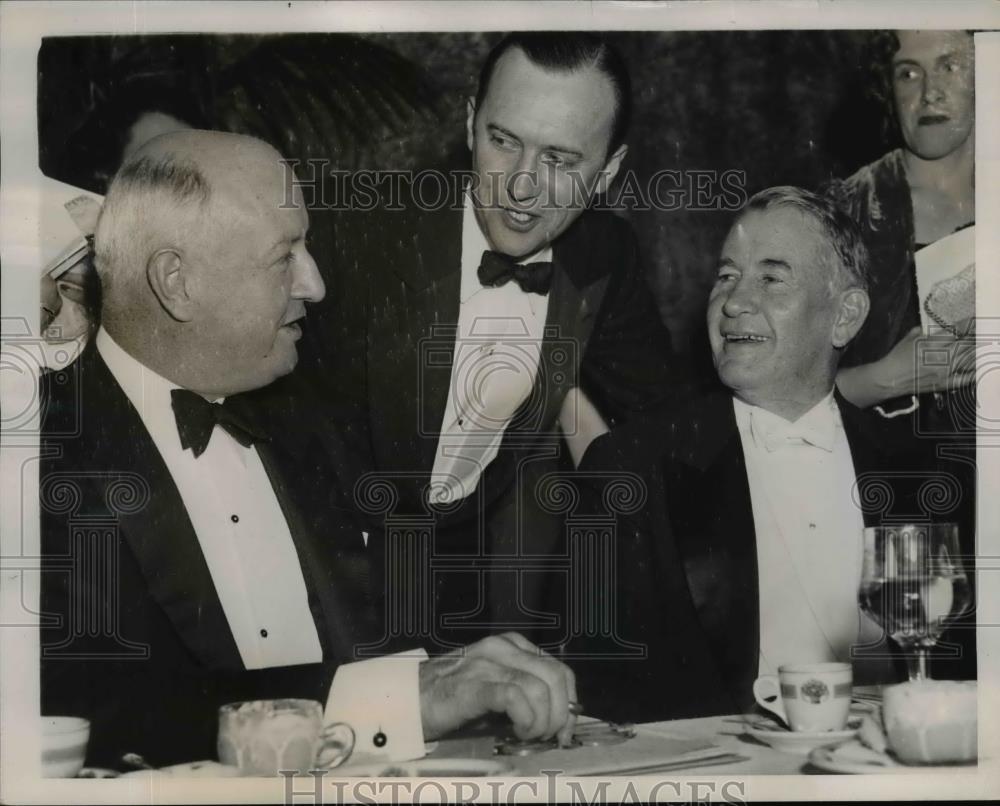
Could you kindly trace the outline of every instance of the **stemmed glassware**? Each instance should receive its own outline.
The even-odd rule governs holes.
[[[946,524],[900,524],[866,528],[864,532],[862,572],[859,599],[862,609],[886,631],[906,654],[910,680],[927,679],[927,652],[934,646],[949,623],[968,609],[971,603],[970,586],[960,560],[957,525]]]

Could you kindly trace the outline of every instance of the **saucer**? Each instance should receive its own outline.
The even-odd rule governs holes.
[[[746,732],[753,737],[779,751],[792,754],[807,755],[818,747],[846,741],[854,737],[860,725],[860,720],[852,716],[848,722],[848,728],[840,731],[793,731],[775,721],[763,718],[749,718],[746,724]]]
[[[811,765],[828,772],[854,774],[919,774],[966,771],[975,767],[976,763],[948,765],[905,765],[895,759],[889,754],[876,751],[866,746],[855,738],[839,744],[833,744],[816,748],[808,755]]]

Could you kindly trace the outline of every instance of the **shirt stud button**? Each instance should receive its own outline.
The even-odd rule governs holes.
[[[268,637],[268,631],[265,629],[261,629],[260,631],[260,635],[263,639]]]
[[[387,737],[383,732],[379,731],[374,735],[373,739],[373,743],[375,747],[380,748],[384,747],[387,743]]]
[[[231,520],[234,524],[239,522],[239,516],[236,514],[232,514],[231,516]]]

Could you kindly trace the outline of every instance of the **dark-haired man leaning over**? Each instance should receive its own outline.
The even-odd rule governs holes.
[[[546,505],[538,483],[558,469],[561,441],[557,419],[570,388],[581,387],[609,421],[616,422],[663,407],[675,380],[668,369],[669,341],[642,275],[634,236],[625,220],[590,204],[612,183],[624,160],[631,104],[629,75],[619,54],[602,38],[588,33],[513,33],[494,47],[482,69],[477,94],[468,104],[466,142],[472,157],[446,167],[451,185],[460,176],[455,203],[424,210],[418,193],[434,183],[417,184],[396,210],[356,213],[344,236],[353,311],[358,349],[333,356],[342,363],[339,386],[359,389],[377,471],[393,481],[400,495],[396,512],[435,516],[435,553],[465,570],[434,572],[433,631],[443,642],[489,628],[538,623],[546,580],[544,561],[561,550],[562,522]],[[562,624],[549,637],[557,641]]]
[[[599,714],[625,720],[742,712],[752,704],[753,679],[790,662],[854,661],[856,683],[886,682],[898,674],[880,628],[858,609],[863,529],[911,508],[921,458],[890,455],[877,421],[842,399],[833,386],[841,354],[863,323],[868,311],[867,256],[855,224],[824,198],[793,187],[777,187],[755,194],[735,221],[724,244],[706,318],[714,361],[723,388],[699,399],[653,431],[626,427],[596,438],[580,464],[583,471],[637,470],[648,484],[648,504],[638,515],[618,520],[620,637],[648,646],[649,659],[612,665],[588,659],[575,666],[585,701],[602,703]],[[891,513],[861,507],[878,503],[854,487],[868,480],[888,483],[896,493]]]
[[[314,427],[316,407],[305,391],[263,411],[244,395],[293,372],[307,303],[319,301],[326,290],[305,243],[309,220],[299,197],[285,205],[282,157],[261,141],[239,135],[189,131],[162,135],[143,146],[123,165],[108,194],[95,236],[96,265],[103,287],[102,327],[79,361],[79,387],[63,386],[48,403],[40,478],[43,552],[41,701],[43,713],[82,716],[92,721],[87,763],[113,767],[125,753],[138,753],[154,765],[215,757],[216,709],[227,701],[298,696],[327,702],[327,720],[349,722],[356,735],[355,752],[400,759],[422,756],[425,741],[491,711],[507,712],[522,737],[569,736],[574,725],[568,702],[576,698],[572,672],[515,634],[486,638],[458,655],[429,660],[421,653],[353,662],[359,646],[377,641],[380,571],[368,553],[369,529],[354,513],[350,494],[357,467],[337,433]]]

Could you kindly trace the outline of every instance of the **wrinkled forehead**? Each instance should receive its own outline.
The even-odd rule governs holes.
[[[821,225],[809,213],[787,205],[776,205],[768,208],[747,210],[741,213],[730,229],[723,248],[723,258],[740,259],[751,264],[770,263],[783,263],[796,273],[806,274],[822,266],[824,256],[834,249]]]

